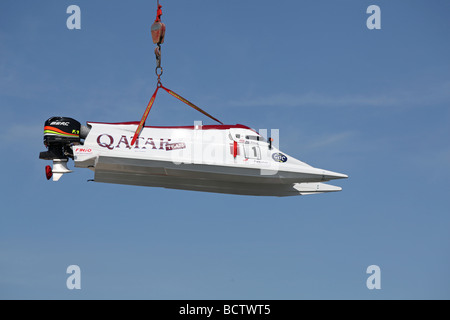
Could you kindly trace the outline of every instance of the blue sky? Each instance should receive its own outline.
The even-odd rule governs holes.
[[[167,38],[162,46],[163,84],[229,124],[241,123],[257,129],[280,129],[280,150],[314,166],[348,174],[350,179],[336,183],[344,188],[340,193],[284,198],[264,198],[92,183],[93,173],[79,168],[56,183],[44,179],[45,162],[37,157],[45,148],[42,143],[43,121],[52,116],[69,116],[83,123],[87,121],[119,122],[139,120],[156,85],[154,50],[149,31],[155,17],[156,1],[0,1],[0,114],[3,178],[1,183],[0,248],[0,299],[450,299],[450,205],[448,181],[450,177],[450,41],[449,1],[328,1],[161,1]],[[146,123],[153,125],[190,125],[195,120],[211,121],[161,91]],[[75,264],[81,266],[81,290],[66,289],[66,267]],[[381,269],[381,290],[366,289],[366,267],[377,264]],[[373,3],[381,7],[381,30],[368,30],[366,8]],[[66,29],[67,9],[72,3],[81,7],[81,30]]]

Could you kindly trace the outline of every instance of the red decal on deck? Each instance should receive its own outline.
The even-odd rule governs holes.
[[[180,149],[184,149],[186,148],[186,144],[183,142],[179,142],[177,143],[168,143],[165,145],[166,149],[166,151],[168,151]]]

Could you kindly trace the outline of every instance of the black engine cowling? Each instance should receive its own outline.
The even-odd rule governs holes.
[[[65,159],[72,158],[73,154],[70,145],[80,143],[80,134],[81,126],[79,122],[71,118],[65,117],[53,117],[45,121],[44,130],[44,144],[49,150],[45,152],[41,152],[39,158],[44,160]]]

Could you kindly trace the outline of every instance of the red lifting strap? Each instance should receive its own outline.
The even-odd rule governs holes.
[[[209,114],[189,101],[177,94],[171,90],[165,87],[159,82],[157,87],[149,102],[147,107],[131,142],[132,147],[139,136],[145,124],[145,122],[151,109],[156,97],[158,90],[160,87],[166,91],[171,95],[188,105],[198,111],[212,119],[223,125],[223,123],[219,120]]]
[[[184,98],[180,96],[171,90],[166,88],[165,87],[161,85],[162,90],[163,89],[176,98],[193,108],[198,111],[207,116],[213,120],[223,125],[223,123],[219,120],[209,114],[200,108],[190,102]]]
[[[147,118],[151,108],[155,100],[159,87],[158,85],[148,104],[143,116],[137,129],[135,133],[131,142],[132,147],[139,136],[145,124],[145,122]]]

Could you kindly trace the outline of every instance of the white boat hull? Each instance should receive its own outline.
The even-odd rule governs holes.
[[[272,175],[261,175],[260,169],[240,168],[228,167],[213,165],[189,164],[176,164],[166,161],[141,160],[111,157],[100,157],[95,167],[95,174],[94,181],[99,182],[154,187],[162,187],[166,188],[231,194],[261,196],[292,196],[296,195],[340,191],[341,188],[318,182],[324,180],[324,175],[318,174],[285,172],[280,171]]]

